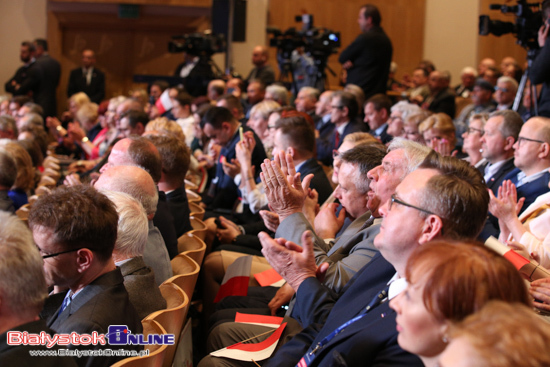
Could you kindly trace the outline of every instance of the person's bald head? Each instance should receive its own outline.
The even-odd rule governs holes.
[[[150,174],[142,168],[135,166],[114,166],[104,170],[99,178],[93,186],[98,190],[107,190],[126,193],[141,202],[147,213],[149,219],[151,220],[156,211],[158,200],[158,193],[157,188]]]
[[[144,137],[133,137],[122,139],[114,145],[109,156],[107,163],[101,168],[100,172],[102,173],[109,168],[115,166],[129,165],[142,167],[149,173],[155,182],[159,182],[161,175],[161,171],[162,167],[160,155],[157,149],[150,140]]]
[[[255,47],[254,47],[252,55],[252,63],[257,67],[261,67],[263,66],[267,63],[269,55],[268,54],[268,49],[264,46],[259,45]]]

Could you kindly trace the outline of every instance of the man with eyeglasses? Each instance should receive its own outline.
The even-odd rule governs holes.
[[[54,286],[54,293],[48,299],[41,316],[47,320],[47,326],[59,333],[69,333],[90,334],[95,331],[104,335],[110,325],[127,325],[131,333],[141,333],[142,329],[140,320],[128,297],[120,270],[115,266],[112,255],[117,235],[118,216],[114,204],[104,195],[89,186],[78,185],[73,187],[61,187],[37,200],[30,211],[28,221],[34,240],[42,256],[47,285]],[[79,366],[109,366],[124,357],[89,356],[76,359]],[[71,344],[68,349],[97,349],[109,347],[100,345],[76,346]],[[128,346],[124,349],[141,349],[136,346]]]
[[[407,175],[378,211],[383,218],[379,233],[373,243],[381,252],[359,271],[339,294],[332,293],[322,286],[317,277],[323,273],[325,265],[316,266],[312,261],[314,237],[307,231],[301,235],[301,251],[297,244],[284,238],[271,239],[260,233],[264,254],[270,263],[298,293],[293,316],[298,317],[305,329],[277,351],[263,366],[312,366],[345,365],[349,366],[396,365],[416,366],[421,364],[417,357],[403,351],[398,345],[394,312],[389,307],[387,301],[403,290],[399,279],[403,274],[409,256],[416,247],[437,238],[462,239],[474,239],[481,229],[487,212],[489,196],[478,171],[467,163],[452,157],[442,157],[433,151],[417,169]],[[377,170],[382,175],[392,176],[392,171],[398,168],[383,163]]]
[[[335,125],[334,130],[323,139],[317,139],[316,143],[317,147],[317,159],[327,166],[332,166],[333,161],[332,152],[340,146],[346,135],[363,130],[363,124],[356,119],[359,107],[355,98],[351,93],[343,91],[334,92],[330,103],[331,115],[331,123]]]
[[[537,197],[549,191],[550,173],[549,174],[550,163],[550,118],[540,117],[533,117],[526,122],[522,127],[517,141],[514,145],[514,164],[517,168],[511,171],[505,178],[505,180],[511,180],[516,186],[518,199],[524,198],[524,202],[520,213],[534,202]]]

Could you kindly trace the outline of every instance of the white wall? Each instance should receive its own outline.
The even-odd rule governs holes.
[[[452,77],[451,85],[460,84],[460,71],[466,66],[477,67],[478,27],[479,0],[426,0],[426,14],[424,40],[424,58],[432,61],[439,70],[446,70],[450,72]]]
[[[20,45],[21,41],[28,40],[32,41],[36,38],[45,38],[46,34],[46,6],[47,0],[0,0],[0,45],[2,45],[2,56],[0,59],[0,96],[5,93],[3,86],[5,82],[11,78],[22,64],[19,58]]]

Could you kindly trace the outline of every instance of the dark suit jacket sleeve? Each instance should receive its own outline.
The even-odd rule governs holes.
[[[73,94],[74,94],[78,92],[77,79],[79,75],[78,74],[83,72],[79,69],[75,69],[71,71],[68,84],[67,91],[67,95],[69,99]]]
[[[338,59],[338,61],[342,64],[348,61],[352,61],[353,62],[360,54],[361,53],[364,46],[364,40],[362,39],[363,35],[359,35],[347,48],[343,50]]]
[[[97,77],[95,89],[93,94],[89,96],[92,101],[101,101],[104,99],[105,93],[105,75],[102,71],[95,69],[94,72],[96,73]]]
[[[29,67],[28,71],[28,75],[26,79],[22,82],[20,86],[13,94],[16,95],[25,95],[31,91],[36,91],[39,85],[40,85],[40,81],[41,77],[39,69],[36,64]]]
[[[533,83],[537,84],[550,82],[550,42],[545,42],[545,46],[542,48],[532,64],[529,77],[530,77]]]
[[[300,321],[303,327],[307,327],[315,323],[324,324],[334,305],[338,299],[338,294],[325,286],[314,277],[310,277],[303,281],[296,293],[296,301],[293,309],[292,316]]]

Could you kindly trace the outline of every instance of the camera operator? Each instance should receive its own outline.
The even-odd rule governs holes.
[[[358,19],[359,26],[362,32],[340,55],[339,61],[347,72],[346,84],[354,84],[360,86],[363,90],[367,99],[373,95],[379,93],[385,93],[393,51],[391,41],[380,26],[381,16],[377,7],[368,3],[360,9]]]
[[[194,55],[188,52],[184,52],[184,62],[178,65],[174,74],[184,79],[185,90],[194,97],[197,97],[201,95],[206,95],[208,83],[215,77],[207,58]]]
[[[317,88],[315,78],[317,71],[313,58],[306,53],[304,47],[301,46],[292,51],[291,58],[293,76],[296,89],[294,91],[294,83],[292,86],[292,93],[296,96],[302,87],[313,87]],[[281,66],[283,60],[279,60],[283,56],[278,53],[278,61]],[[322,89],[323,80],[319,80]]]
[[[530,72],[530,77],[533,84],[543,84],[539,100],[538,111],[540,116],[550,117],[550,41],[547,41],[550,24],[550,0],[545,0],[542,5],[542,14],[544,22],[539,31],[538,36],[538,42],[541,49],[533,62]]]

